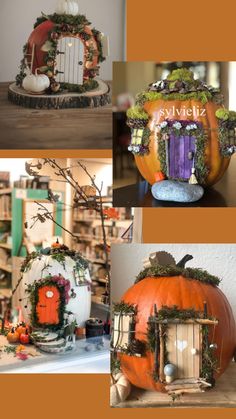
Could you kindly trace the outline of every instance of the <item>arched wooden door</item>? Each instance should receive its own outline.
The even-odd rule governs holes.
[[[60,319],[59,318],[60,295],[58,288],[53,285],[51,286],[44,286],[39,288],[38,293],[38,302],[36,308],[38,319],[38,324],[44,325],[48,324],[55,325],[59,324]]]
[[[195,137],[186,135],[176,136],[175,134],[171,134],[169,140],[169,176],[174,179],[183,179],[187,180],[191,177],[192,169],[194,166],[194,160],[196,139]]]
[[[79,84],[79,85],[83,84],[84,64],[84,44],[79,38],[66,36],[62,38],[58,41],[57,69],[58,73],[57,77],[57,81],[62,83]]]

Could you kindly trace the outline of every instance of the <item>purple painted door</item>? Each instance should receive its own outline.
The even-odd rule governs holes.
[[[169,140],[169,176],[172,178],[179,178],[188,180],[190,178],[193,165],[193,159],[189,158],[189,152],[195,153],[195,137],[191,136],[176,136],[173,134],[171,134]]]

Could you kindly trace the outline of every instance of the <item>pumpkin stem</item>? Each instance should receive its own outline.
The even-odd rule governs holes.
[[[176,265],[176,266],[181,268],[185,268],[185,264],[189,261],[193,259],[193,256],[188,254],[184,256]]]

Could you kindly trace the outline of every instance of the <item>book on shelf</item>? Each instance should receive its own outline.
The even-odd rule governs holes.
[[[11,217],[11,196],[7,194],[5,195],[0,196],[0,219],[4,220],[5,219],[10,219]]]

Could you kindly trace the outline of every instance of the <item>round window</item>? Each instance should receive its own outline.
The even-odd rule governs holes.
[[[48,298],[52,298],[54,294],[53,291],[47,291],[46,294],[47,299]]]

